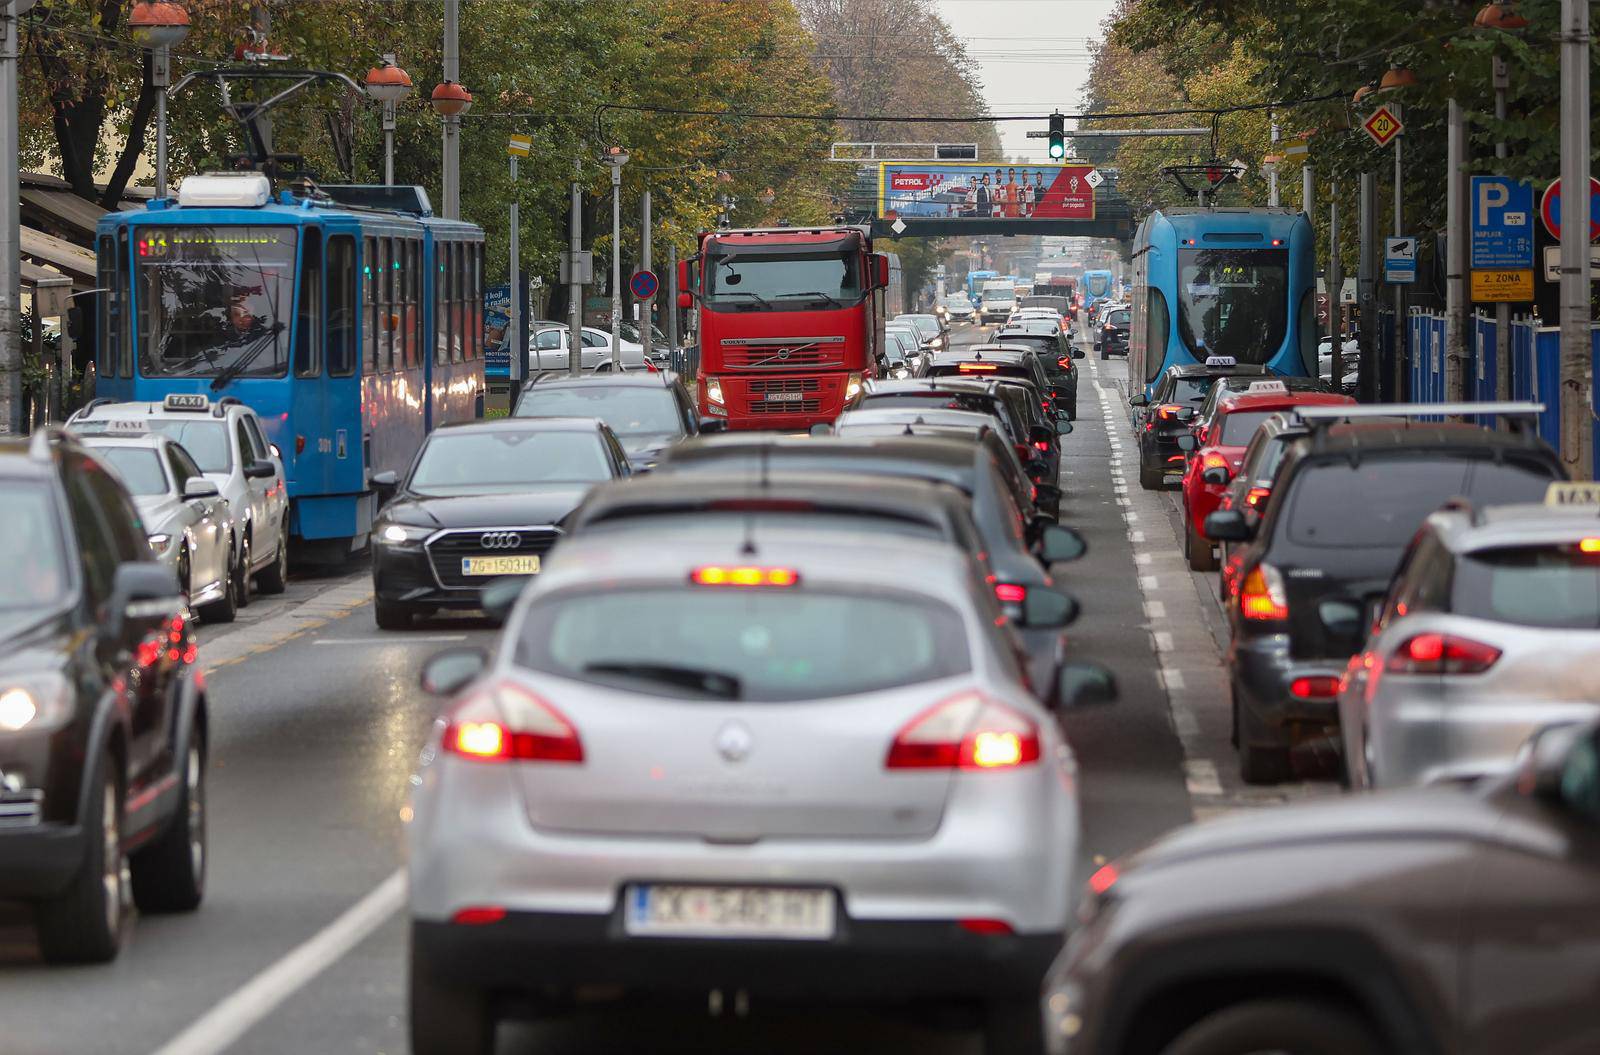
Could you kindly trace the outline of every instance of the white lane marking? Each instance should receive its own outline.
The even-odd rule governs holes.
[[[1129,536],[1130,542],[1136,544],[1143,543],[1145,540],[1144,532],[1135,530],[1129,532]]]
[[[1148,593],[1156,590],[1159,586],[1158,577],[1153,575],[1141,575],[1138,579],[1141,589]]]
[[[1152,635],[1157,652],[1172,652],[1174,645],[1174,640],[1172,634],[1166,631],[1155,631]]]
[[[1151,600],[1144,603],[1144,608],[1147,619],[1165,619],[1166,615],[1166,611],[1164,602]]]
[[[459,642],[468,639],[466,634],[445,634],[423,635],[398,634],[388,637],[379,637],[336,639],[319,639],[312,642],[314,646],[362,645],[403,645],[417,643]]]
[[[214,1006],[153,1055],[217,1055],[227,1049],[289,997],[352,950],[404,905],[407,873],[401,867],[337,919]]]
[[[1186,683],[1182,671],[1176,668],[1167,667],[1163,666],[1160,670],[1161,679],[1168,690],[1181,690],[1186,688]]]
[[[1191,795],[1221,796],[1222,792],[1219,774],[1213,762],[1208,759],[1194,759],[1184,762],[1187,789]]]

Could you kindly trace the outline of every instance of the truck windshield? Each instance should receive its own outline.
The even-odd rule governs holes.
[[[1284,250],[1236,249],[1188,249],[1179,251],[1178,321],[1181,337],[1195,357],[1232,356],[1241,364],[1263,365],[1280,349],[1286,332],[1288,315],[1287,256]]]
[[[296,230],[278,226],[186,226],[166,228],[140,228],[134,249],[141,375],[148,377],[215,377],[225,372],[231,377],[276,377],[285,374],[288,360],[287,332],[293,301]]]
[[[795,311],[850,306],[863,297],[861,269],[854,256],[837,252],[800,253],[790,256],[728,254],[712,256],[706,269],[706,299],[721,308],[757,311]]]

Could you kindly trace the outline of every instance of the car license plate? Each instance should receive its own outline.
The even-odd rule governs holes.
[[[797,392],[770,392],[765,395],[765,401],[770,402],[801,402],[804,398],[804,394]]]
[[[632,936],[746,939],[831,940],[835,931],[835,896],[827,889],[663,885],[649,884],[630,886],[626,892],[625,932]]]
[[[469,576],[536,575],[540,570],[540,557],[536,555],[517,556],[467,557],[461,559],[462,575]]]

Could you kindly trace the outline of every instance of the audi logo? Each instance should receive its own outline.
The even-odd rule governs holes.
[[[522,537],[518,532],[504,531],[497,532],[486,532],[480,536],[480,546],[485,549],[511,550],[520,548],[522,541]]]

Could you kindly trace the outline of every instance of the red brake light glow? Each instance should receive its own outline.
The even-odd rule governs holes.
[[[1239,593],[1241,613],[1245,619],[1253,621],[1282,621],[1288,618],[1287,598],[1282,581],[1275,570],[1259,564],[1245,578]]]
[[[485,925],[499,922],[505,919],[507,913],[505,908],[500,906],[474,906],[461,909],[452,915],[452,923],[464,925]]]
[[[513,761],[580,763],[584,762],[584,751],[577,731],[565,717],[550,704],[513,682],[501,681],[473,692],[453,708],[442,741],[443,751],[472,761],[493,763]]]
[[[1036,451],[1047,452],[1049,448],[1049,444],[1044,441],[1035,441],[1033,446]]]
[[[962,930],[978,935],[1009,935],[1015,933],[1014,928],[1004,920],[988,918],[965,918],[958,920],[958,924]]]
[[[1454,635],[1426,632],[1414,636],[1402,643],[1385,665],[1390,672],[1412,674],[1463,675],[1478,674],[1490,668],[1500,657],[1501,651],[1493,646]]]
[[[1225,456],[1214,452],[1209,452],[1202,457],[1201,466],[1202,470],[1214,468],[1222,468],[1226,469],[1230,467],[1229,459]]]
[[[1088,881],[1089,889],[1096,895],[1103,895],[1109,891],[1117,881],[1119,877],[1118,871],[1114,864],[1106,864],[1091,875]]]
[[[998,366],[992,363],[974,362],[961,362],[958,367],[959,371],[964,373],[981,372],[992,372],[997,370]]]
[[[1582,553],[1589,554],[1593,554],[1600,553],[1600,538],[1584,538],[1579,543],[1579,549]]]
[[[1004,583],[996,583],[995,588],[996,599],[1004,603],[1022,603],[1026,600],[1027,589],[1025,585]]]
[[[884,763],[888,769],[944,769],[987,770],[1013,768],[1037,762],[1041,753],[1038,730],[1030,718],[975,692],[955,696],[917,715],[895,736]]]
[[[1169,420],[1173,419],[1182,407],[1178,404],[1165,404],[1157,407],[1157,416],[1163,420]]]
[[[1341,680],[1334,676],[1305,676],[1293,679],[1290,688],[1290,694],[1297,699],[1332,699],[1338,695]]]
[[[1058,358],[1058,366],[1064,369],[1071,369],[1073,365],[1071,358],[1068,356],[1063,356]]]
[[[703,566],[693,569],[690,578],[694,584],[706,586],[762,587],[788,587],[796,585],[799,580],[799,573],[793,568],[749,566]]]
[[[1270,495],[1270,488],[1257,486],[1250,488],[1246,494],[1244,500],[1246,505],[1252,508],[1259,508]]]

